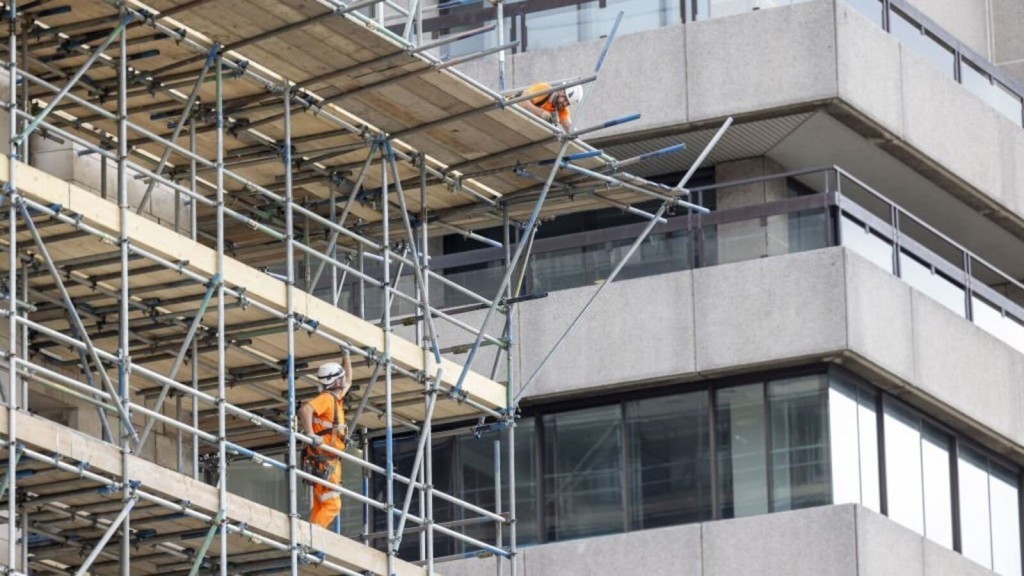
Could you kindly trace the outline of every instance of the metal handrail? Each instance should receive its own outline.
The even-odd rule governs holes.
[[[833,165],[788,171],[770,175],[695,187],[690,189],[693,194],[776,180],[823,174],[828,187],[825,192],[704,214],[687,214],[668,218],[667,222],[655,230],[655,234],[682,232],[697,234],[720,225],[797,213],[815,209],[833,211],[836,216],[828,222],[828,246],[842,245],[838,215],[846,216],[870,230],[902,253],[915,258],[965,291],[967,296],[977,294],[1024,325],[1024,306],[980,282],[967,269],[966,261],[977,262],[1024,295],[1024,284],[999,269],[949,236],[908,211],[841,167]],[[533,255],[539,255],[634,238],[645,223],[639,223],[536,240],[533,247]],[[484,248],[476,250],[439,256],[432,259],[432,267],[439,270],[501,262],[503,250]],[[923,243],[921,239],[910,236],[892,221],[893,216],[902,222],[911,222],[964,256],[966,260],[954,263]],[[842,192],[844,179],[875,200],[890,214],[890,220],[880,217],[855,202]],[[703,257],[693,257],[692,268],[709,266]],[[973,320],[970,308],[965,302],[964,317]]]

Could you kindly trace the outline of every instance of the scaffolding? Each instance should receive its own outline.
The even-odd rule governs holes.
[[[491,26],[429,41],[419,27],[426,7],[418,0],[401,6],[390,0],[155,0],[147,4],[109,0],[13,0],[6,5],[9,151],[0,171],[7,216],[3,258],[7,352],[0,367],[7,375],[0,421],[7,467],[0,489],[7,519],[7,574],[263,574],[267,573],[434,574],[434,540],[440,536],[463,542],[468,555],[494,555],[498,572],[516,573],[515,422],[518,400],[548,359],[518,387],[513,352],[515,304],[538,295],[521,294],[525,265],[540,218],[612,205],[650,222],[604,285],[608,284],[669,210],[707,211],[686,201],[685,184],[732,120],[727,122],[677,187],[655,184],[623,169],[680,146],[619,161],[583,143],[581,136],[638,118],[635,114],[564,133],[514,105],[528,97],[504,90],[504,54],[516,44],[504,41],[498,0],[497,47],[446,61],[433,55],[444,44],[491,31]],[[359,491],[309,475],[295,466],[296,456],[312,439],[294,430],[297,402],[315,393],[315,365],[346,353],[357,361],[347,420],[353,452],[326,448],[364,478]],[[467,433],[496,433],[504,447],[494,447],[495,507],[490,510],[433,487],[431,437],[434,426],[464,422]],[[503,274],[484,294],[430,268],[431,239],[453,233],[504,251]],[[297,498],[303,482],[325,486],[364,508],[360,542],[306,523]],[[228,491],[228,463],[239,457],[282,471],[289,486],[288,512],[279,513]],[[98,438],[28,413],[29,389],[51,389],[94,409],[101,431]],[[100,163],[99,191],[57,178],[33,166],[35,148],[48,142],[72,146],[78,158]],[[498,92],[458,72],[457,64],[497,53]],[[585,100],[573,109],[577,125],[615,34],[620,14],[590,75],[552,83],[549,92],[584,84]],[[415,435],[416,454],[409,470],[396,470],[395,434]],[[152,462],[158,435],[173,440],[175,456],[171,469]],[[385,549],[371,548],[370,509],[386,519]],[[467,517],[451,522],[434,522],[434,501],[460,507]],[[406,534],[421,539],[420,559],[403,562],[397,554]],[[367,459],[366,445],[374,438],[383,439],[383,466]],[[481,542],[463,528],[493,524],[495,541]],[[651,198],[661,202],[653,214],[631,204]],[[370,477],[384,480],[383,498],[370,494]],[[475,232],[501,226],[501,242]],[[489,368],[479,361],[482,349],[493,354]],[[479,325],[459,317],[483,312]],[[574,320],[547,357],[572,332]],[[108,165],[116,183],[108,192]]]

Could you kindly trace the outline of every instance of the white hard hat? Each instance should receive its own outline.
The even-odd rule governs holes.
[[[575,86],[567,88],[565,91],[567,98],[569,101],[570,105],[577,105],[581,102],[583,95],[583,90],[582,86]]]
[[[336,362],[328,362],[319,366],[317,373],[317,378],[320,384],[325,388],[336,381],[344,378],[345,372],[342,366]]]

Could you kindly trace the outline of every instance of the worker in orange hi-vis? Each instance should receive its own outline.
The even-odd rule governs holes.
[[[346,428],[343,401],[352,384],[351,358],[346,350],[342,365],[336,362],[323,363],[318,369],[317,377],[321,391],[317,396],[303,405],[299,412],[301,431],[311,437],[317,445],[327,445],[337,450],[345,450]],[[342,479],[342,468],[340,458],[319,448],[307,447],[303,455],[303,470],[339,486]],[[327,528],[341,510],[340,493],[314,482],[309,522]]]
[[[570,107],[577,104],[581,101],[583,92],[581,86],[575,86],[539,95],[519,103],[526,109],[547,122],[551,122],[556,118],[564,131],[569,132],[572,126]],[[551,89],[551,85],[543,82],[534,84],[524,91],[524,95],[544,92]]]

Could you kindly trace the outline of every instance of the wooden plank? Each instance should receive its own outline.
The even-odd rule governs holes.
[[[88,462],[90,471],[98,473],[107,473],[119,477],[126,472],[126,479],[141,480],[141,489],[175,502],[188,499],[192,508],[212,516],[220,509],[217,488],[133,455],[127,457],[127,470],[122,470],[121,453],[115,446],[49,420],[20,411],[16,413],[17,425],[17,441],[45,453],[53,453],[82,462]],[[328,560],[360,570],[368,570],[376,574],[387,574],[387,558],[385,553],[319,527],[302,522],[298,535],[298,543],[326,553]],[[246,523],[252,531],[264,534],[282,543],[289,542],[289,520],[288,515],[228,492],[226,518],[237,523]],[[394,565],[397,573],[403,576],[421,576],[426,573],[424,568],[396,559]],[[0,412],[0,430],[9,431],[8,411],[4,410]],[[234,534],[227,539],[232,548],[242,545],[246,540]]]
[[[116,234],[120,215],[118,207],[75,185],[70,185],[20,162],[17,166],[19,191],[45,204],[57,203],[78,214],[91,226]],[[190,269],[211,277],[216,271],[216,251],[135,214],[129,214],[126,222],[127,232],[133,244],[173,261],[187,261]],[[376,326],[297,289],[294,293],[294,308],[296,312],[319,322],[319,330],[358,346],[384,350],[384,332]],[[230,257],[224,257],[224,279],[229,285],[245,288],[248,297],[281,311],[286,310],[285,285],[261,272]],[[478,374],[469,373],[462,388],[472,397],[493,408],[505,407],[505,387]],[[435,366],[425,365],[422,350],[410,341],[393,336],[391,340],[391,358],[398,364],[409,370],[425,370],[432,375]],[[443,382],[452,385],[456,383],[462,370],[459,365],[445,359]],[[9,160],[0,162],[0,181],[9,181]]]

